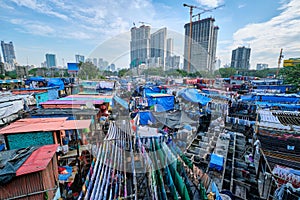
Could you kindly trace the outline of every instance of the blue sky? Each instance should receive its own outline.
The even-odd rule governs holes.
[[[189,20],[189,9],[181,5],[185,3],[204,8],[210,8],[225,4],[222,8],[203,14],[201,18],[212,16],[216,19],[215,23],[219,26],[217,58],[221,59],[222,64],[229,63],[232,49],[242,46],[250,46],[252,50],[250,60],[252,69],[259,63],[267,63],[271,67],[276,67],[280,49],[283,48],[285,58],[294,57],[300,57],[300,0],[187,0],[183,1],[173,0],[120,0],[116,1],[106,0],[78,0],[74,1],[62,0],[5,0],[0,2],[0,40],[13,41],[15,48],[18,64],[33,64],[39,66],[45,59],[45,53],[56,53],[58,65],[69,62],[74,62],[77,53],[90,57],[101,57],[122,67],[129,66],[129,43],[130,37],[129,32],[134,21],[138,26],[140,21],[149,23],[153,29],[167,27],[171,37],[174,37],[175,49],[178,55],[182,55],[184,26]],[[194,9],[194,15],[201,11]]]

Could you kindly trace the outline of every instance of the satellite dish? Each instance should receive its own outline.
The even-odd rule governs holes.
[[[86,107],[90,109],[95,109],[94,104],[93,106],[92,102],[88,101],[87,103],[86,101]]]

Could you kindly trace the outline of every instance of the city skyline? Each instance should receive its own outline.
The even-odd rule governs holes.
[[[219,28],[216,57],[222,61],[222,65],[230,62],[232,50],[239,46],[251,47],[252,51],[250,61],[251,68],[254,69],[257,63],[267,63],[271,67],[276,67],[280,49],[282,47],[285,57],[299,57],[300,51],[300,41],[296,39],[300,32],[300,28],[298,28],[300,3],[296,0],[282,0],[278,1],[268,0],[263,1],[255,0],[250,3],[246,1],[233,2],[228,0],[208,1],[204,0],[184,1],[167,1],[129,0],[125,2],[114,3],[114,2],[85,1],[85,3],[66,2],[58,0],[54,0],[45,2],[11,0],[0,3],[0,10],[3,14],[0,18],[2,27],[0,31],[1,40],[14,42],[17,62],[24,65],[28,63],[39,66],[44,59],[45,53],[51,52],[57,55],[58,65],[62,65],[64,59],[65,63],[74,61],[74,55],[78,54],[89,57],[97,47],[112,38],[124,33],[125,37],[107,51],[103,51],[99,56],[120,67],[129,66],[130,61],[128,33],[134,21],[137,25],[144,21],[151,25],[151,29],[165,27],[183,36],[179,39],[174,38],[175,50],[183,55],[184,24],[189,22],[189,10],[181,5],[185,3],[205,8],[212,8],[222,4],[226,4],[222,8],[203,14],[201,18],[213,16],[216,20],[216,24]],[[115,55],[111,55],[116,48],[123,48],[122,53],[117,52]],[[194,9],[193,15],[202,10]],[[115,60],[122,55],[124,59]],[[124,11],[124,7],[129,8]]]

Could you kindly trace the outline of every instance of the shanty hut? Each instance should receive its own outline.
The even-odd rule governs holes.
[[[79,130],[91,128],[90,127],[91,120],[67,120],[67,118],[30,118],[28,119],[21,119],[5,127],[0,130],[0,134],[4,135],[6,145],[8,149],[12,149],[25,148],[31,146],[36,146],[52,144],[59,144],[63,145],[63,135],[66,130]]]
[[[59,195],[58,182],[58,178],[57,159],[55,154],[58,146],[59,145],[54,144],[50,145],[47,145],[40,147],[35,150],[24,149],[12,150],[8,151],[0,152],[0,164],[5,166],[0,168],[0,199],[36,200],[37,199],[58,199]],[[24,154],[28,154],[26,155],[24,160]],[[23,152],[28,151],[30,152]]]

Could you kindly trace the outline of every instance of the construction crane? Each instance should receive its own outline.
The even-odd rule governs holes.
[[[188,73],[190,72],[191,58],[191,49],[192,33],[192,25],[193,11],[194,7],[196,9],[204,10],[199,14],[199,20],[200,18],[200,14],[202,14],[206,12],[209,12],[220,7],[225,6],[223,5],[219,6],[215,8],[209,9],[205,9],[197,6],[185,4],[182,5],[185,7],[189,7],[190,9],[190,24],[189,31],[188,48],[188,65],[187,69]]]
[[[220,5],[216,7],[209,9],[205,9],[201,12],[197,14],[192,16],[193,19],[195,17],[198,16],[198,20],[200,20],[200,15],[205,13],[208,12],[212,12],[212,11],[222,7],[225,6],[224,4],[222,5]]]
[[[139,22],[140,24],[145,25],[146,24],[151,25],[151,24],[146,22],[140,21]]]
[[[282,58],[284,57],[282,53],[283,53],[283,49],[281,47],[280,54],[278,60],[278,67],[276,73],[276,79],[278,76],[279,72]]]

